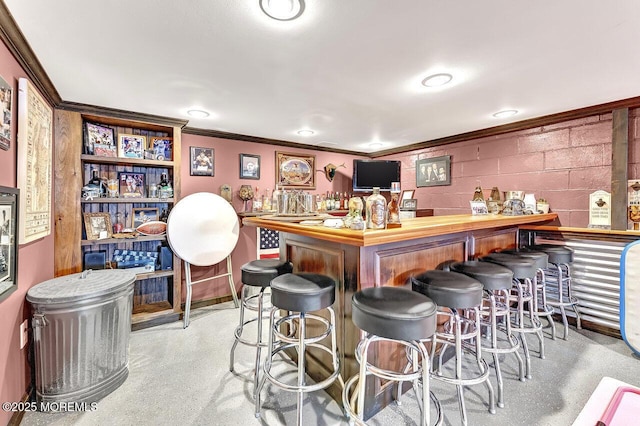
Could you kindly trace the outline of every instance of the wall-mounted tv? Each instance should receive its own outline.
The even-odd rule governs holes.
[[[390,191],[392,182],[400,182],[401,170],[401,161],[374,160],[354,160],[353,167],[353,192],[371,192],[374,187],[380,187],[380,191]]]

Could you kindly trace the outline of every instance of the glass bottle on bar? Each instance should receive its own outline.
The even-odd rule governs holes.
[[[388,220],[387,227],[397,227],[401,226],[400,222],[399,207],[399,201],[398,201],[400,190],[400,182],[392,182],[391,195],[391,199],[388,205]]]
[[[387,206],[386,199],[380,193],[380,187],[373,187],[373,194],[366,199],[366,218],[367,228],[372,229],[385,229],[387,218]]]

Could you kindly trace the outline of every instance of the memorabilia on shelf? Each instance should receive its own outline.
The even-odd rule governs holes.
[[[125,172],[118,172],[119,190],[120,196],[124,198],[140,198],[144,197],[145,183],[145,173]]]
[[[630,223],[629,229],[636,230],[640,230],[640,182],[636,180],[628,180],[628,216]]]
[[[594,192],[589,195],[589,223],[588,228],[605,229],[611,229],[611,193],[600,190]]]
[[[118,157],[126,158],[139,159],[143,159],[144,155],[143,154],[145,149],[146,143],[146,136],[127,134],[118,134]]]
[[[366,212],[366,223],[368,229],[385,229],[387,220],[387,205],[386,200],[380,193],[380,187],[373,187],[373,194],[367,197],[365,204]]]
[[[491,191],[489,198],[487,200],[487,208],[490,213],[496,214],[500,213],[502,209],[503,203],[501,199],[500,192],[497,187],[494,186]]]
[[[12,121],[12,86],[10,85],[0,76],[0,112],[2,115],[0,118],[0,148],[6,150],[10,149],[11,137],[12,133],[11,129]]]
[[[387,228],[401,227],[400,216],[400,211],[399,209],[400,205],[398,200],[400,192],[400,182],[392,182],[391,187],[391,199],[387,206],[388,208]]]
[[[173,138],[169,137],[150,137],[148,145],[146,152],[149,158],[154,160],[171,161],[173,154]]]
[[[307,155],[279,152],[276,151],[275,155],[276,161],[276,185],[283,189],[293,189],[297,188],[304,189],[315,189],[315,155]]]
[[[110,214],[106,212],[102,213],[84,213],[84,220],[87,240],[96,240],[100,239],[111,238],[112,234],[112,226]]]
[[[156,221],[149,221],[141,224],[136,227],[136,231],[141,234],[150,236],[157,235],[161,235],[165,233],[167,224],[168,223],[160,221],[154,220]]]
[[[488,208],[486,202],[483,200],[479,200],[473,201],[474,200],[470,201],[470,206],[472,211],[472,215],[481,215],[488,214]]]
[[[545,214],[549,213],[550,206],[546,199],[542,198],[539,198],[536,203],[536,207],[539,213]]]
[[[194,147],[193,145],[190,149],[190,176],[214,176],[214,148]]]
[[[408,210],[413,211],[417,210],[417,199],[402,199],[401,202],[400,206],[401,210]]]
[[[165,200],[174,196],[173,188],[166,172],[162,172],[160,180],[157,186],[158,194],[160,199]]]
[[[132,208],[132,215],[133,227],[136,228],[144,223],[155,221],[159,221],[158,212],[158,208]]]
[[[84,122],[84,154],[111,157],[117,157],[117,155],[114,132],[112,128],[99,124],[88,122]]]
[[[249,203],[253,198],[254,197],[253,188],[251,185],[241,185],[240,189],[239,190],[239,198],[244,201],[243,212],[249,212],[253,209],[252,208]]]
[[[240,154],[240,179],[260,179],[260,155]]]
[[[46,236],[51,233],[51,216],[52,161],[53,139],[53,110],[27,79],[20,77],[19,82],[18,111],[18,127],[17,136],[18,140],[17,185],[21,191],[19,211],[19,243],[23,244]]]

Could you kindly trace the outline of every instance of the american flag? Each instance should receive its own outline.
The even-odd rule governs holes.
[[[274,230],[267,229],[261,228],[257,228],[258,236],[258,245],[257,257],[258,259],[273,258],[279,258],[279,232]]]

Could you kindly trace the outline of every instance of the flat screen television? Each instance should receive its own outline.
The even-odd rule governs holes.
[[[374,187],[380,187],[380,191],[391,191],[391,182],[400,182],[401,170],[401,162],[388,160],[354,160],[353,167],[353,192],[371,192]]]

